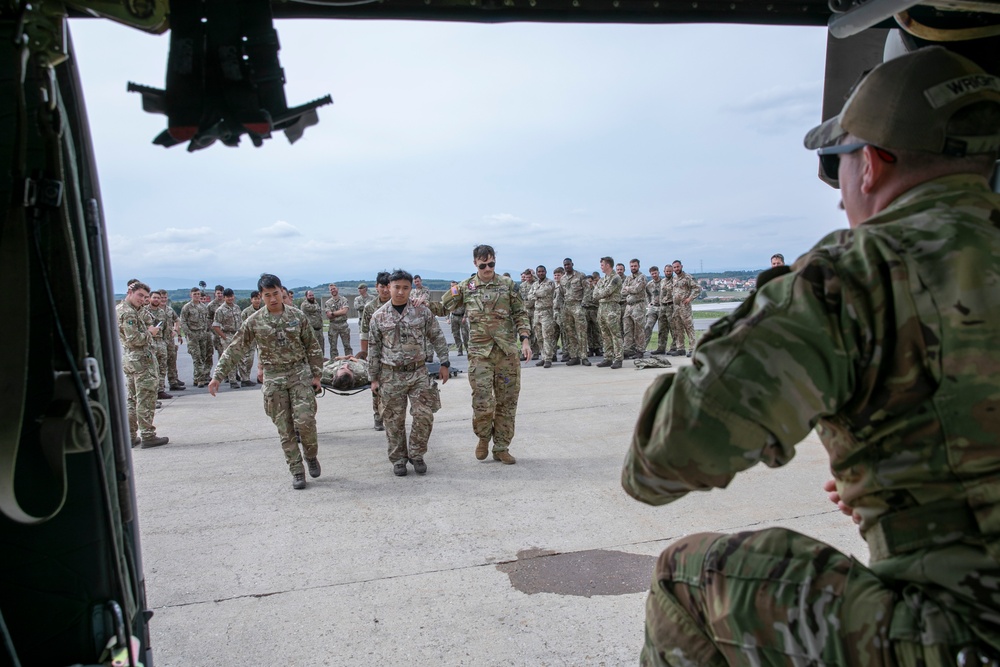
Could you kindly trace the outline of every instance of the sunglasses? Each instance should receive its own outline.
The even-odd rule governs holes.
[[[496,261],[489,261],[491,262],[481,263],[477,264],[479,270],[484,270],[488,267],[493,269],[496,265]]]
[[[898,159],[895,155],[884,149],[863,142],[859,143],[842,144],[821,148],[817,150],[823,175],[834,182],[839,181],[839,167],[841,155],[853,153],[867,146],[871,146],[882,160],[890,164],[896,163]]]

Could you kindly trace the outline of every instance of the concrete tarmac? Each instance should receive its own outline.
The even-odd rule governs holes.
[[[323,474],[302,491],[293,491],[273,425],[263,412],[259,387],[223,391],[213,399],[204,389],[179,392],[156,413],[157,434],[171,437],[166,447],[133,451],[144,562],[156,666],[209,665],[457,666],[636,665],[643,635],[644,603],[655,556],[676,539],[695,532],[752,530],[779,525],[807,533],[867,561],[867,550],[854,525],[830,504],[821,488],[829,473],[826,454],[813,434],[799,445],[797,456],[781,470],[758,466],[737,477],[728,489],[692,494],[670,506],[655,508],[635,502],[620,489],[620,471],[644,390],[663,369],[636,370],[628,360],[622,370],[557,364],[548,370],[523,363],[513,466],[475,459],[468,377],[463,372],[441,387],[442,409],[437,413],[427,456],[428,474],[394,477],[387,459],[385,434],[372,430],[371,394],[320,397],[317,417]],[[190,363],[183,348],[181,377],[191,385]],[[677,367],[691,362],[685,358],[670,358]]]

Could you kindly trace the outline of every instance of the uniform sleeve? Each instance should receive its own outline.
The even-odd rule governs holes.
[[[794,448],[812,429],[820,417],[834,415],[851,396],[864,323],[859,322],[860,313],[871,312],[861,290],[853,297],[844,297],[841,280],[830,263],[821,258],[800,272],[786,275],[769,283],[731,315],[719,321],[699,343],[693,365],[658,378],[646,392],[622,475],[622,485],[629,495],[651,505],[667,504],[694,490],[726,487],[735,474],[761,462],[773,467],[786,464],[794,455]]]
[[[519,290],[513,288],[513,284],[511,281],[510,298],[511,314],[517,333],[526,332],[530,333],[530,325],[528,321],[527,311],[520,294]]]
[[[322,373],[323,359],[323,353],[310,324],[306,318],[301,318],[300,325],[300,334],[304,346],[307,359],[313,378],[321,377]]]
[[[255,334],[252,326],[241,326],[221,356],[212,378],[222,382],[234,368],[242,361],[246,350],[249,350],[255,339]]]
[[[691,281],[692,285],[690,292],[690,299],[695,300],[701,293],[702,289],[700,283],[692,277]]]
[[[438,358],[438,362],[444,362],[449,360],[449,355],[448,344],[438,322],[432,314],[427,317],[426,335],[432,346]]]
[[[380,327],[376,326],[369,331],[368,363],[369,381],[378,381],[380,377],[382,363],[381,359],[382,355],[383,342],[382,332]]]
[[[453,311],[464,304],[464,291],[466,282],[463,282],[451,288],[444,293],[440,305],[447,311]],[[432,312],[436,315],[440,314],[432,308]]]

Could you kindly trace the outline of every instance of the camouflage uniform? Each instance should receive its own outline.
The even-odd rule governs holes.
[[[313,330],[314,336],[321,349],[321,353],[325,355],[325,342],[323,336],[324,305],[323,301],[314,297],[314,301],[311,304],[305,297],[298,308],[302,311]],[[335,350],[331,350],[331,356],[336,356]]]
[[[265,307],[259,310],[243,323],[232,342],[226,349],[214,373],[214,379],[220,381],[240,363],[252,344],[256,343],[259,350],[259,363],[263,368],[263,392],[265,412],[275,424],[288,467],[293,476],[304,473],[302,455],[310,459],[316,458],[318,450],[316,423],[316,399],[311,379],[321,377],[323,357],[310,325],[301,311],[293,306],[284,306],[282,314],[272,315]],[[302,449],[301,454],[296,435],[301,439]]]
[[[699,343],[694,365],[658,377],[646,394],[621,480],[628,494],[654,506],[672,502],[692,490],[726,486],[736,473],[761,461],[772,467],[785,464],[814,425],[828,453],[840,498],[861,517],[860,530],[871,551],[868,568],[829,546],[783,528],[729,535],[702,534],[682,539],[661,554],[648,602],[644,665],[745,664],[955,665],[958,649],[971,644],[1000,649],[1000,378],[988,369],[1000,368],[1000,289],[1000,199],[981,177],[957,174],[916,185],[858,228],[831,233],[791,267],[777,267],[760,275],[757,292],[735,312],[717,322]]]
[[[574,270],[573,274],[565,273],[560,282],[563,292],[564,302],[562,312],[564,345],[567,349],[570,358],[582,359],[588,357],[586,348],[587,338],[586,319],[582,304],[584,289],[588,277],[580,271]]]
[[[593,290],[593,297],[598,303],[598,317],[605,360],[621,362],[623,358],[623,337],[620,329],[621,315],[620,298],[622,279],[613,271],[599,279]]]
[[[390,302],[378,309],[372,316],[369,329],[369,380],[379,382],[378,388],[388,446],[389,462],[423,459],[433,424],[433,414],[441,404],[437,384],[428,374],[426,364],[428,341],[441,362],[448,362],[448,346],[437,320],[426,305],[415,306],[409,301],[400,314]],[[413,417],[408,445],[405,426],[407,402]]]
[[[165,305],[166,320],[164,325],[167,329],[166,334],[167,368],[167,381],[170,389],[181,386],[177,367],[177,352],[178,346],[176,338],[175,326],[179,319],[179,315],[172,309],[169,299]]]
[[[639,273],[627,275],[622,283],[622,292],[626,300],[626,309],[623,315],[624,339],[624,351],[635,354],[641,354],[645,349],[644,327],[647,304],[646,283],[645,274]]]
[[[534,320],[535,304],[533,293],[537,283],[536,281],[522,281],[518,287],[527,314],[529,323],[532,323],[529,341],[533,356],[540,354],[541,350],[541,345],[538,338],[536,337],[533,324]]]
[[[647,305],[644,328],[644,339],[647,348],[651,338],[653,329],[657,322],[659,316],[661,287],[664,284],[662,278],[655,281],[651,279],[647,281],[645,286],[647,297]],[[657,333],[661,338],[665,335],[662,329]]]
[[[360,318],[365,309],[368,304],[375,300],[375,295],[370,293],[366,296],[360,295],[356,296],[353,302],[354,309]]]
[[[449,318],[453,337],[459,357],[463,354],[463,348],[467,353],[470,334],[469,322],[465,316],[466,312],[464,307],[460,307],[449,314]]]
[[[367,361],[356,359],[332,359],[324,363],[322,371],[321,382],[328,385],[332,384],[337,371],[345,365],[349,367],[352,373],[353,379],[352,389],[359,389],[369,384],[369,365]]]
[[[528,336],[529,328],[526,312],[519,293],[512,280],[498,274],[489,282],[484,282],[477,274],[461,282],[444,295],[442,303],[449,311],[465,305],[470,324],[469,365],[469,381],[472,388],[473,430],[480,440],[493,440],[493,453],[506,451],[514,435],[516,411],[520,387],[520,349],[518,335]]]
[[[214,326],[218,326],[224,335],[219,337],[225,349],[231,344],[234,338],[235,334],[239,331],[242,320],[241,312],[238,306],[234,304],[230,306],[225,303],[215,311],[213,325],[213,333],[214,331]],[[235,364],[228,375],[228,382],[238,384],[241,379],[238,372],[240,364]],[[240,360],[242,363],[242,356]]]
[[[188,351],[192,358],[193,370],[193,379],[195,384],[207,384],[210,378],[211,363],[206,363],[206,357],[211,360],[212,352],[209,328],[211,321],[208,314],[208,306],[200,302],[189,301],[182,308],[180,317],[182,328],[187,336]]]
[[[556,333],[553,307],[556,290],[556,285],[551,279],[547,278],[545,280],[536,282],[533,292],[533,296],[535,304],[533,324],[536,340],[541,342],[543,360],[552,361],[556,359],[555,345]]]
[[[139,435],[145,440],[157,437],[153,421],[160,377],[153,337],[147,328],[155,324],[149,310],[144,307],[137,309],[124,299],[116,307],[119,339],[123,353],[122,361],[126,380],[128,418],[130,434],[133,440]]]
[[[588,355],[593,354],[601,347],[601,343],[599,323],[597,314],[598,308],[597,302],[593,297],[593,290],[589,277],[585,285],[582,305],[587,325],[587,347]]]
[[[219,336],[210,328],[210,335],[211,345],[206,356],[206,363],[208,368],[212,367],[214,360],[213,352],[218,352],[220,359],[223,352],[224,352],[225,346]],[[209,319],[209,323],[214,322],[215,312],[225,303],[224,299],[220,300],[214,300],[207,304]]]
[[[160,334],[152,338],[152,347],[157,361],[159,381],[157,391],[165,391],[166,387],[167,357],[167,318],[166,309],[162,307],[155,309],[149,306],[144,307],[149,314],[153,324],[162,323],[160,329]]]
[[[419,288],[414,287],[411,291],[410,299],[414,301],[421,299],[426,303],[431,302],[431,294],[428,288],[422,286]],[[434,350],[429,341],[425,341],[426,343],[425,351],[426,355],[426,360],[428,363],[433,361]]]
[[[695,334],[693,322],[692,308],[690,303],[685,304],[684,300],[689,298],[693,301],[701,293],[701,288],[697,281],[688,273],[682,271],[680,275],[675,274],[672,283],[672,295],[673,309],[671,329],[675,344],[678,351],[685,351],[685,334],[691,350],[695,347]]]
[[[676,338],[671,335],[673,311],[673,299],[672,295],[673,287],[673,272],[668,275],[661,277],[660,302],[659,312],[657,321],[658,337],[658,342],[656,350],[661,353],[667,350],[666,346],[668,338],[671,340],[670,351],[676,350]]]
[[[359,324],[360,338],[363,342],[369,340],[371,318],[375,311],[383,305],[388,302],[388,298],[385,302],[375,298],[368,301],[359,317]],[[379,391],[372,391],[372,398],[373,418],[377,428],[382,425],[381,411],[379,400]]]
[[[251,377],[254,357],[257,347],[255,342],[249,345],[238,367],[240,376],[244,381],[252,382],[255,380]],[[241,311],[241,321],[245,321],[252,315],[260,310],[260,308],[255,309],[252,304]]]
[[[348,313],[330,317],[328,334],[331,358],[338,356],[338,340],[339,338],[345,356],[353,356],[353,350],[350,338],[351,334],[348,322]],[[336,298],[332,297],[326,299],[324,303],[324,310],[334,312],[348,307],[348,300],[339,294]]]
[[[564,293],[561,284],[553,278],[555,286],[555,291],[553,299],[553,318],[555,327],[554,348],[558,352],[561,343],[564,355],[566,353],[566,347],[565,338],[562,334],[562,312],[564,304]]]

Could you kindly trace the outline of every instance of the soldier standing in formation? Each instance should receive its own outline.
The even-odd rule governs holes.
[[[221,380],[236,368],[252,344],[256,343],[259,350],[259,362],[263,375],[263,391],[265,411],[277,428],[282,449],[293,479],[293,489],[304,489],[306,485],[303,455],[311,478],[320,477],[321,469],[317,456],[316,403],[315,392],[320,390],[323,357],[311,327],[300,310],[283,302],[283,290],[279,277],[263,273],[257,284],[266,307],[249,317],[225,351],[208,386],[210,394],[215,396]]]
[[[376,310],[371,319],[369,329],[369,374],[372,391],[379,394],[388,447],[388,457],[396,476],[406,476],[408,461],[419,475],[427,472],[424,457],[433,424],[433,414],[440,406],[440,397],[436,382],[429,376],[426,365],[428,342],[438,356],[442,384],[447,382],[449,375],[448,345],[435,317],[426,305],[426,296],[410,302],[413,280],[408,272],[397,269],[389,276],[390,302]],[[405,425],[407,403],[413,416],[408,443]]]
[[[324,305],[316,299],[315,294],[313,290],[306,290],[304,299],[299,306],[313,330],[314,335],[321,349],[321,353],[325,354],[323,331],[324,313]],[[331,349],[331,356],[335,356],[336,351]]]
[[[252,343],[248,348],[239,364],[239,374],[242,380],[241,383],[244,386],[254,386],[258,383],[252,378],[252,370],[255,353],[257,349],[256,343]],[[259,291],[253,290],[250,294],[250,305],[245,308],[241,312],[241,321],[244,322],[261,308],[261,300]]]
[[[533,323],[535,304],[533,293],[536,282],[533,270],[529,268],[524,270],[521,275],[521,282],[519,289],[529,319],[529,323]],[[541,348],[540,343],[536,338],[533,326],[529,341],[532,351],[532,359],[539,359]]]
[[[555,345],[556,332],[554,317],[554,301],[556,290],[555,282],[547,278],[547,268],[543,265],[536,266],[537,280],[533,291],[534,309],[534,318],[532,323],[536,338],[542,349],[541,360],[535,365],[550,369],[556,358]]]
[[[340,341],[344,356],[353,356],[353,350],[350,339],[351,335],[348,320],[349,305],[346,298],[340,295],[338,286],[332,283],[328,285],[330,298],[326,299],[324,306],[326,316],[329,321],[328,333],[330,352],[330,357],[338,357],[338,340]],[[358,310],[359,317],[362,311]]]
[[[595,287],[600,276],[596,271],[587,276],[582,304],[587,324],[587,350],[588,356],[598,356],[602,354],[601,349],[601,340],[600,331],[597,313],[598,311],[598,305],[593,296],[593,288]]]
[[[463,356],[463,349],[467,352],[469,343],[470,331],[468,321],[464,305],[457,308],[449,314],[451,329],[457,349],[457,356]],[[450,287],[455,287],[459,282],[453,280]]]
[[[530,360],[529,325],[523,303],[512,280],[495,274],[495,250],[487,245],[479,245],[473,251],[473,262],[477,270],[476,274],[455,286],[443,297],[441,305],[449,311],[464,305],[470,322],[471,336],[469,351],[469,381],[472,388],[473,428],[479,440],[475,452],[477,460],[485,459],[493,440],[493,458],[506,464],[514,464],[517,460],[507,451],[514,434],[516,411],[520,387],[520,366],[517,340],[520,339],[520,354]]]
[[[1000,80],[965,58],[940,47],[928,47],[881,63],[856,86],[839,114],[806,134],[806,148],[818,149],[824,181],[839,185],[850,228],[829,234],[791,266],[769,270],[751,299],[711,328],[698,346],[697,365],[659,376],[646,393],[622,477],[626,492],[645,503],[662,506],[692,491],[726,487],[737,473],[761,462],[773,468],[789,462],[797,444],[815,427],[831,458],[831,499],[857,522],[869,548],[869,567],[821,542],[782,527],[735,534],[697,534],[680,539],[659,556],[647,605],[643,665],[820,664],[888,666],[994,664],[1000,648],[1000,385],[998,341],[1000,337],[1000,199],[988,182],[1000,150]]]
[[[209,318],[207,304],[203,303],[201,289],[192,287],[190,291],[191,300],[182,307],[180,318],[182,329],[187,335],[188,351],[192,359],[194,387],[206,387],[210,379],[210,373],[211,365],[206,363],[206,357],[211,359],[211,341],[209,329],[211,322]]]
[[[555,293],[553,299],[553,318],[555,327],[554,346],[554,350],[557,354],[561,344],[563,354],[560,360],[564,362],[568,361],[569,356],[566,350],[565,338],[562,333],[562,314],[564,302],[563,290],[561,284],[562,277],[566,274],[563,266],[557,266],[553,271],[553,280],[555,289]]]
[[[701,293],[701,288],[698,282],[689,274],[683,271],[683,265],[678,259],[672,263],[673,274],[672,289],[673,318],[671,327],[676,348],[669,352],[669,356],[691,356],[695,345],[695,335],[691,303]],[[689,346],[685,353],[685,335]]]
[[[377,298],[369,301],[360,314],[359,319],[360,340],[361,350],[359,358],[367,360],[369,345],[370,321],[372,316],[376,310],[389,301],[390,297],[389,286],[389,272],[384,271],[377,273],[376,282]],[[378,431],[385,430],[379,400],[378,390],[372,390],[373,412],[374,429]]]
[[[622,290],[626,303],[626,309],[623,315],[624,353],[624,358],[640,358],[644,356],[645,344],[644,331],[647,300],[645,275],[641,273],[639,259],[632,259],[629,264],[630,274],[624,280],[622,284]]]
[[[676,338],[671,335],[673,311],[673,272],[672,265],[666,264],[664,268],[660,289],[660,304],[657,322],[658,336],[657,348],[653,351],[652,355],[660,355],[672,353],[676,350]],[[666,346],[669,337],[671,344],[668,352]]]
[[[208,312],[210,327],[209,333],[211,342],[211,346],[207,352],[206,359],[206,365],[210,370],[214,362],[214,352],[218,352],[220,359],[224,349],[224,345],[219,336],[210,325],[214,322],[215,312],[225,303],[224,294],[225,289],[223,285],[216,285],[214,292],[214,299],[208,303]]]
[[[646,343],[644,350],[648,347],[651,339],[653,329],[657,322],[659,316],[661,293],[662,280],[661,280],[658,267],[654,265],[648,268],[649,275],[649,279],[646,283],[647,306],[644,327],[644,339]],[[657,337],[661,338],[665,335],[663,331],[659,329]]]
[[[166,391],[167,381],[167,335],[169,331],[169,317],[163,305],[159,291],[151,291],[149,297],[148,312],[159,330],[157,334],[153,336],[152,342],[154,353],[156,357],[159,376],[159,381],[157,387],[157,398],[165,400],[174,398]]]
[[[177,356],[178,342],[184,343],[181,330],[179,317],[173,309],[166,288],[158,291],[167,316],[166,324],[167,358],[167,377],[169,389],[175,391],[183,391],[187,385],[179,379],[177,364]]]
[[[602,343],[604,358],[597,366],[618,369],[622,368],[623,354],[623,335],[620,328],[621,318],[621,308],[620,297],[622,280],[620,276],[613,271],[614,261],[611,257],[602,257],[600,261],[601,270],[604,274],[595,286],[593,295],[598,304],[598,319],[602,337]]]
[[[564,343],[569,355],[567,366],[582,364],[586,366],[591,365],[586,353],[587,336],[586,319],[582,304],[583,297],[587,276],[581,272],[573,269],[573,262],[569,257],[563,260],[564,275],[561,280],[564,301],[562,310]]]
[[[239,329],[242,322],[241,311],[235,303],[234,291],[230,288],[226,288],[223,293],[224,301],[223,305],[216,309],[212,326],[212,331],[218,338],[223,346],[223,351],[230,345]],[[235,364],[227,376],[232,389],[240,388],[240,377],[238,373],[240,364]]]
[[[153,339],[161,334],[161,329],[155,325],[145,304],[150,298],[150,289],[146,284],[133,279],[129,283],[126,296],[116,307],[119,339],[123,354],[122,359],[126,382],[128,419],[132,447],[150,448],[167,444],[169,438],[156,436],[156,430],[153,423],[157,392],[160,381],[159,371]]]
[[[358,314],[359,318],[368,304],[374,299],[374,296],[368,293],[368,287],[366,283],[359,283],[357,287],[359,294],[353,301],[354,311]]]

